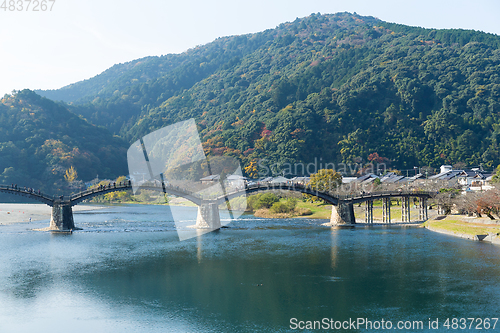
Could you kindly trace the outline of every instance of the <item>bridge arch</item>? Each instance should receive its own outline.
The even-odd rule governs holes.
[[[54,198],[40,192],[29,189],[23,190],[25,189],[17,188],[10,186],[0,185],[0,192],[16,195],[26,197],[43,203],[48,205],[52,207],[54,204]]]
[[[297,184],[283,183],[271,184],[273,183],[263,183],[249,186],[226,194],[226,196],[217,198],[217,204],[222,204],[225,200],[234,198],[244,194],[262,191],[279,190],[285,190],[294,191],[315,196],[324,200],[328,203],[332,205],[332,212],[330,220],[330,225],[345,224],[355,224],[355,220],[353,204],[366,202],[365,213],[365,223],[373,223],[373,200],[382,200],[383,204],[383,223],[391,223],[390,204],[391,198],[397,197],[401,197],[402,201],[402,222],[410,222],[410,197],[419,197],[419,216],[420,220],[427,220],[427,199],[433,197],[436,193],[432,192],[418,191],[384,191],[367,193],[363,192],[353,195],[337,195],[327,192],[317,191],[307,186]]]
[[[277,183],[276,184],[270,183],[267,184],[262,184],[252,185],[245,187],[232,192],[226,193],[226,196],[222,196],[217,198],[217,203],[221,204],[227,199],[231,200],[244,194],[248,194],[257,192],[261,192],[277,190],[284,190],[298,192],[315,196],[324,200],[328,203],[334,205],[339,205],[339,199],[331,194],[314,190],[312,188],[298,184]]]
[[[132,186],[130,182],[125,182],[127,183],[111,184],[107,185],[100,188],[89,189],[75,194],[70,197],[71,206],[74,206],[81,202],[92,198],[98,196],[113,192],[120,191],[131,190]],[[173,186],[166,186],[164,187],[160,186],[146,185],[139,188],[142,189],[159,192],[171,194],[177,196],[182,197],[192,202],[197,205],[201,205],[202,200],[193,193],[187,191],[179,187]]]
[[[226,194],[226,196],[221,196],[217,198],[217,203],[222,204],[227,198],[230,199],[246,194],[265,191],[280,190],[285,190],[298,192],[315,196],[324,200],[331,205],[338,205],[344,203],[352,204],[381,199],[384,199],[396,197],[409,197],[430,198],[436,194],[434,192],[422,191],[386,191],[362,193],[353,195],[335,195],[328,192],[324,192],[315,190],[310,187],[298,184],[276,183],[276,184],[269,183],[265,184],[258,184],[249,186]]]

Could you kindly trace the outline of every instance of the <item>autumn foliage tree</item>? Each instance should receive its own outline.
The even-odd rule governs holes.
[[[65,171],[65,173],[64,177],[67,182],[70,183],[74,182],[77,179],[78,175],[76,170],[72,165],[70,168]]]
[[[244,168],[246,174],[251,178],[256,178],[258,177],[257,160],[253,159],[249,164],[249,165]]]
[[[486,215],[492,220],[494,220],[493,213],[500,218],[500,191],[497,189],[493,189],[482,193],[476,201],[477,211]]]

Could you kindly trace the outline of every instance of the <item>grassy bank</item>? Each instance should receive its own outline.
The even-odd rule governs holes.
[[[425,222],[424,226],[430,228],[450,232],[457,234],[464,234],[472,236],[493,234],[500,235],[500,225],[487,218],[470,218],[459,215],[448,215],[443,218],[439,217]]]
[[[332,207],[331,205],[323,204],[319,204],[307,202],[300,201],[296,204],[298,209],[308,210],[312,213],[309,215],[303,217],[305,217],[313,219],[330,219]]]

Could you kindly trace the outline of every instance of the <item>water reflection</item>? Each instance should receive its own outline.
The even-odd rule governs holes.
[[[5,332],[32,331],[54,327],[53,322],[65,315],[58,330],[85,331],[105,329],[110,332],[120,332],[128,329],[147,332],[237,332],[288,331],[290,317],[306,320],[320,320],[324,317],[342,320],[360,317],[400,320],[425,320],[430,317],[475,316],[494,316],[498,308],[500,273],[499,249],[492,245],[470,242],[432,233],[422,229],[377,228],[361,229],[332,229],[321,227],[316,220],[262,220],[249,217],[218,232],[201,235],[180,243],[172,221],[167,221],[161,208],[149,207],[143,212],[124,207],[97,214],[74,215],[86,229],[71,235],[53,235],[28,231],[20,227],[0,228],[0,331]]]
[[[338,234],[337,230],[333,229],[332,229],[330,233],[331,237],[331,268],[334,269],[336,268],[337,262],[337,255],[339,250],[337,245],[338,241]]]
[[[200,263],[202,259],[202,242],[201,233],[197,235],[197,255],[198,263]]]

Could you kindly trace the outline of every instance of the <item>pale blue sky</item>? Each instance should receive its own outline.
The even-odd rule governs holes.
[[[227,0],[204,1],[196,0],[171,1],[149,0],[56,0],[51,11],[12,11],[0,9],[0,96],[15,89],[53,89],[95,76],[113,65],[146,56],[182,52],[197,45],[208,43],[218,37],[256,32],[275,27],[281,23],[314,13],[356,12],[361,15],[374,16],[385,21],[432,28],[459,28],[480,30],[500,35],[500,0],[421,0],[417,1],[387,0],[302,0],[257,0],[249,1]],[[24,10],[28,2],[24,1]]]

